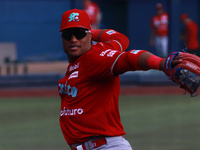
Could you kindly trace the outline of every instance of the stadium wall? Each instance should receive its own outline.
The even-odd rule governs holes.
[[[59,30],[62,13],[67,10],[73,8],[77,8],[82,9],[82,0],[14,0],[0,0],[0,42],[12,42],[16,44],[17,53],[17,57],[20,61],[33,60],[40,61],[42,59],[47,60],[62,59],[66,60],[66,56],[63,51]],[[169,12],[171,17],[170,22],[170,50],[183,48],[183,43],[180,43],[179,36],[182,26],[179,20],[179,15],[182,13],[188,13],[191,18],[192,18],[199,24],[199,0],[93,0],[98,3],[102,12],[102,28],[110,28],[115,29],[127,35],[130,39],[130,44],[129,49],[146,49],[154,53],[154,48],[149,46],[150,20],[155,13],[155,4],[159,2],[163,3],[167,12]],[[38,59],[38,57],[42,58]]]

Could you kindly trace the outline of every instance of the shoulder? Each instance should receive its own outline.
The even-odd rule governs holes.
[[[193,21],[191,21],[187,23],[187,27],[194,28],[199,26]]]
[[[158,19],[158,17],[159,16],[155,15],[151,18],[151,21],[154,21]]]
[[[162,16],[167,17],[168,17],[168,13],[164,12],[162,15]]]
[[[165,12],[162,14],[168,16],[168,13]]]

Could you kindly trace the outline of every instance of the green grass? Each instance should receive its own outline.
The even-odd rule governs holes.
[[[134,150],[200,150],[200,145],[199,141],[200,137],[200,101],[199,96],[193,98],[187,95],[183,96],[120,96],[120,105],[121,119],[126,132],[125,138],[130,142]],[[65,141],[60,129],[59,122],[60,98],[30,98],[6,99],[0,98],[0,150],[69,150],[69,148]]]

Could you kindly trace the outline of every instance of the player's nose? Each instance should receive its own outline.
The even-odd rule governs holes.
[[[74,41],[78,41],[78,39],[73,35],[72,34],[71,41],[76,42]]]

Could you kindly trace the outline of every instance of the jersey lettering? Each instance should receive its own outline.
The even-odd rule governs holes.
[[[72,78],[77,78],[78,76],[78,72],[80,71],[76,71],[72,73],[68,79],[68,80]]]
[[[69,71],[72,71],[78,68],[79,68],[79,61],[78,63],[72,66],[70,66]]]
[[[113,55],[118,51],[109,49],[108,50],[101,52],[100,56],[105,56],[106,55],[108,57],[113,57]]]
[[[71,94],[72,97],[76,97],[78,92],[78,89],[76,87],[72,87],[69,85],[67,85],[67,81],[65,84],[58,83],[60,84],[58,85],[60,88],[59,93],[61,94],[65,94],[70,96]]]
[[[63,110],[61,110],[60,115],[61,116],[67,116],[80,115],[83,113],[83,109],[79,108],[80,109],[68,109],[70,108],[65,109],[65,106]]]

